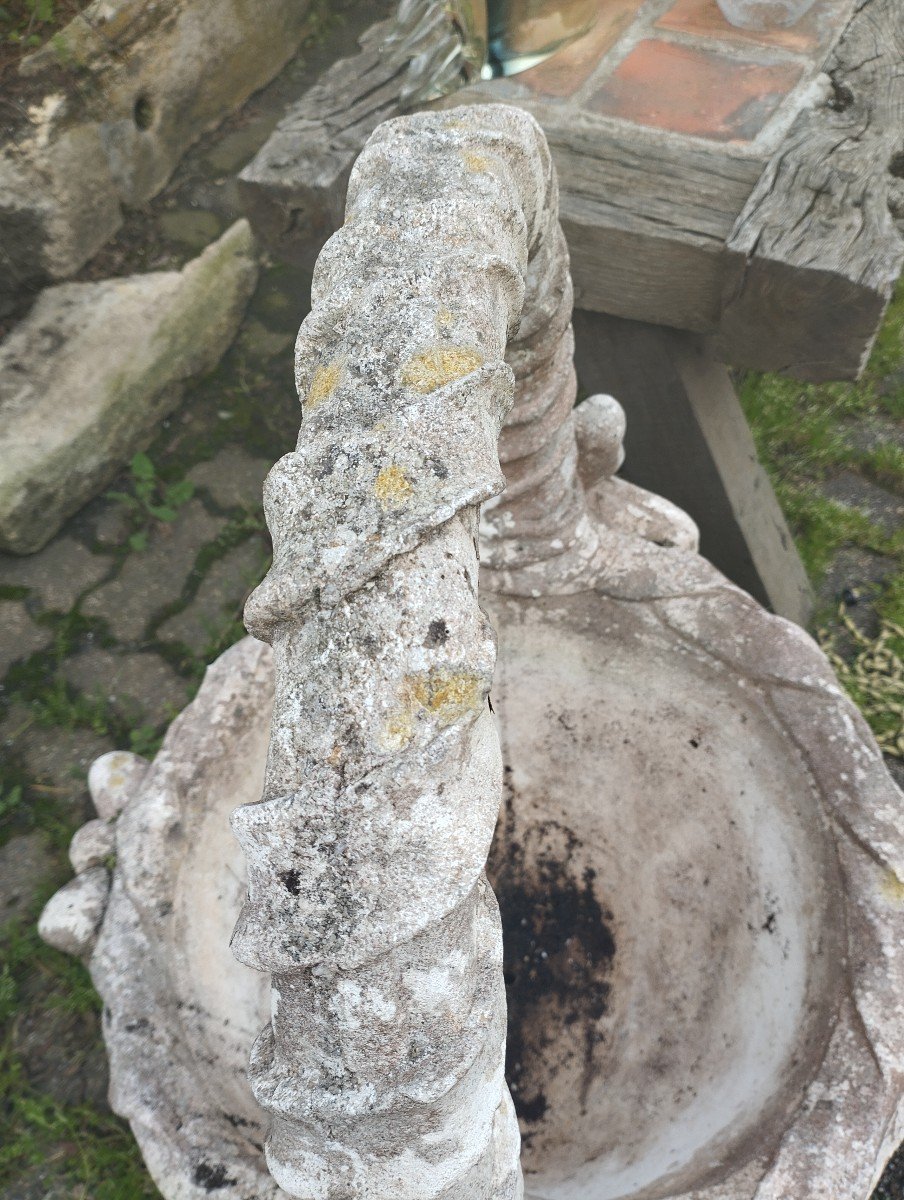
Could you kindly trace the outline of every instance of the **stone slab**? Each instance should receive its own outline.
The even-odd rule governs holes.
[[[14,304],[21,289],[68,277],[96,253],[121,225],[121,205],[141,205],[163,188],[186,149],[272,78],[294,54],[310,27],[308,0],[263,0],[250,6],[243,0],[174,0],[162,6],[138,0],[94,0],[43,47],[22,62],[20,72],[29,87],[29,101],[16,107],[18,119],[9,142],[0,148],[0,234],[5,270],[0,271],[0,313]]]
[[[87,596],[82,605],[83,614],[105,619],[114,635],[121,641],[136,642],[142,638],[153,615],[179,599],[201,548],[215,538],[224,525],[224,520],[209,514],[199,500],[192,500],[180,510],[176,522],[155,528],[148,550],[130,554],[118,575]]]
[[[110,559],[93,554],[72,536],[63,536],[53,541],[37,554],[26,558],[0,554],[0,587],[24,587],[29,589],[29,600],[37,603],[42,608],[68,613],[80,594],[99,581],[110,569]]]
[[[0,344],[0,549],[19,554],[33,553],[46,544],[64,521],[104,485],[135,452],[148,443],[159,420],[175,407],[183,381],[212,369],[232,341],[258,276],[254,247],[248,223],[241,220],[180,272],[160,272],[84,284],[65,284],[45,291],[27,318]]]

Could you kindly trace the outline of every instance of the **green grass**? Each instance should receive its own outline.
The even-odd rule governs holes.
[[[0,60],[26,54],[38,47],[71,20],[86,4],[88,0],[4,0],[0,7],[0,51],[5,52],[0,56]]]
[[[4,1128],[0,1151],[0,1188],[20,1183],[34,1170],[50,1166],[55,1181],[64,1182],[71,1190],[69,1195],[87,1200],[159,1200],[159,1193],[148,1176],[135,1142],[127,1125],[109,1112],[101,1112],[87,1104],[67,1105],[34,1090],[25,1078],[21,1063],[11,1050],[8,1041],[0,1049],[0,1107]]]
[[[899,287],[877,339],[863,379],[856,384],[805,385],[786,378],[751,373],[742,378],[739,394],[763,463],[769,473],[811,579],[818,587],[833,557],[846,546],[867,550],[888,560],[889,577],[868,596],[878,627],[874,636],[867,636],[833,603],[817,614],[821,629],[820,637],[851,697],[859,704],[887,752],[904,757],[904,719],[901,712],[904,660],[904,528],[888,532],[863,511],[837,503],[822,494],[819,484],[840,470],[855,471],[892,493],[904,497],[904,285]],[[874,426],[879,433],[876,446],[864,449],[852,435],[855,422]],[[880,436],[900,432],[902,444]]]
[[[127,543],[131,550],[139,551],[147,548],[150,532],[155,523],[169,523],[176,520],[179,509],[191,499],[194,493],[194,483],[183,477],[168,483],[161,477],[155,465],[146,453],[139,452],[133,456],[130,465],[130,491],[108,491],[107,498],[119,504],[133,527]]]
[[[832,502],[820,494],[817,484],[832,473],[844,469],[855,470],[887,489],[904,494],[904,448],[886,440],[873,449],[860,449],[850,435],[853,421],[874,420],[879,428],[900,426],[904,443],[904,286],[899,288],[876,342],[863,379],[855,384],[806,385],[783,377],[750,373],[743,377],[738,394],[754,434],[760,458],[770,475],[783,508],[795,534],[802,557],[817,584],[833,554],[846,545],[856,545],[893,558],[898,564],[897,574],[904,571],[904,533],[887,534],[863,513]],[[904,582],[890,583],[888,592],[900,595]],[[897,369],[901,374],[900,382],[891,388],[887,382]],[[879,598],[880,608],[886,604],[886,597]]]
[[[87,1103],[67,1105],[31,1086],[24,1061],[17,1051],[16,1015],[27,1012],[32,1021],[55,1012],[83,1018],[86,1030],[96,1026],[102,1004],[82,963],[45,945],[37,935],[36,918],[43,903],[69,874],[62,863],[54,877],[46,880],[25,918],[0,925],[0,1030],[0,1174],[0,1191],[22,1181],[35,1169],[50,1166],[54,1179],[69,1186],[71,1196],[92,1200],[159,1200],[159,1194],[149,1179],[128,1126],[107,1110],[100,1111]]]

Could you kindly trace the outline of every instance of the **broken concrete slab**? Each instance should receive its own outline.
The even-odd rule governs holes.
[[[181,271],[158,272],[93,283],[59,285],[44,292],[27,318],[0,344],[0,549],[23,555],[42,549],[67,518],[109,481],[134,452],[147,444],[158,421],[177,405],[182,381],[212,369],[232,341],[257,278],[257,264],[249,225],[242,219]]]

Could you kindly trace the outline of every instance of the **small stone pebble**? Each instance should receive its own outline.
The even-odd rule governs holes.
[[[52,896],[45,907],[38,922],[38,931],[43,940],[56,949],[77,956],[86,956],[93,949],[106,907],[110,884],[109,872],[98,865],[77,876]]]
[[[115,831],[113,825],[104,820],[96,819],[87,823],[78,830],[71,840],[69,851],[70,862],[77,873],[81,873],[93,867],[103,865],[105,861],[115,850]]]
[[[127,751],[114,751],[102,756],[93,763],[88,773],[88,785],[95,808],[102,819],[109,820],[118,815],[137,792],[149,765],[146,759]]]

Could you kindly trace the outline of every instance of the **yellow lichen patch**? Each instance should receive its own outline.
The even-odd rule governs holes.
[[[438,329],[442,331],[448,328],[454,322],[454,315],[448,308],[442,307],[436,312],[435,322]]]
[[[441,669],[423,676],[411,677],[406,683],[412,700],[416,706],[443,724],[450,724],[468,712],[480,708],[483,703],[483,687],[480,677],[472,672],[451,672]]]
[[[381,506],[385,510],[402,506],[413,491],[412,485],[403,469],[394,464],[383,468],[377,476],[374,487],[375,494]]]
[[[312,381],[305,398],[305,408],[313,409],[332,394],[338,385],[341,374],[341,365],[338,361],[325,365],[321,365],[316,368]]]
[[[894,903],[904,905],[904,882],[893,871],[889,870],[884,873],[881,886],[883,895],[889,900]]]
[[[457,672],[439,669],[423,675],[411,675],[406,677],[400,689],[400,704],[389,719],[380,739],[385,749],[398,749],[408,744],[414,735],[417,718],[427,718],[442,726],[449,726],[470,712],[480,711],[484,704],[484,687],[480,675],[467,671]]]
[[[390,718],[382,735],[381,740],[384,749],[389,751],[401,749],[411,741],[414,733],[413,719],[410,712],[401,709]]]
[[[487,171],[489,168],[489,160],[485,157],[471,151],[463,151],[462,158],[468,170],[475,172]]]
[[[400,374],[401,383],[409,389],[425,394],[432,392],[447,384],[472,372],[483,364],[482,356],[475,350],[453,346],[426,350],[416,355],[403,365]]]

